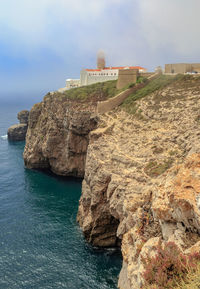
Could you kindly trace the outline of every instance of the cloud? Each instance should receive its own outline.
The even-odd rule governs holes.
[[[134,5],[138,1],[126,0],[78,0],[74,1],[68,0],[7,0],[0,11],[0,42],[5,44],[8,48],[8,53],[14,57],[23,57],[29,60],[36,61],[40,56],[42,50],[48,49],[53,54],[61,58],[66,65],[69,63],[69,59],[76,57],[80,57],[80,64],[81,68],[91,64],[95,65],[96,52],[101,48],[105,50],[110,64],[120,64],[120,62],[125,64],[134,63],[134,51],[130,48],[135,40],[134,30],[136,26],[131,25],[133,21],[132,13]]]
[[[94,67],[96,63],[96,54],[99,49],[105,50],[107,65],[141,65],[152,70],[155,66],[169,62],[199,62],[200,43],[199,32],[200,20],[199,16],[200,6],[200,0],[78,0],[0,0],[1,5],[0,14],[0,76],[4,75],[4,81],[6,90],[11,77],[14,78],[12,89],[23,87],[23,79],[26,79],[26,88],[37,85],[41,87],[45,84],[45,88],[49,86],[57,88],[64,83],[65,78],[78,77],[80,69],[84,67]],[[18,73],[18,77],[13,76]]]
[[[91,52],[100,48],[106,49],[113,59],[126,62],[132,59],[135,61],[142,59],[140,51],[146,55],[144,58],[148,58],[153,54],[157,53],[162,56],[162,51],[166,51],[166,47],[173,53],[183,56],[197,55],[200,47],[200,39],[198,36],[200,21],[199,15],[200,7],[200,0],[194,0],[95,0],[17,0],[0,0],[5,2],[1,5],[0,16],[0,41],[10,43],[10,52],[17,55],[23,50],[24,56],[33,57],[40,51],[41,47],[47,47],[62,57],[67,58],[66,53],[69,47],[84,52]]]
[[[191,59],[195,57],[199,54],[200,44],[199,32],[200,20],[199,16],[200,6],[200,0],[166,0],[140,0],[140,25],[144,38],[152,52],[156,51],[160,51],[168,49],[169,53],[172,52],[177,57],[182,58],[186,58]]]
[[[23,46],[24,50],[37,50],[38,47],[49,45],[54,49],[58,49],[57,40],[67,45],[67,41],[76,42],[77,38],[82,36],[82,34],[87,34],[87,30],[92,30],[91,27],[97,27],[99,21],[104,21],[105,18],[104,13],[109,7],[120,4],[121,0],[109,0],[109,4],[106,0],[78,0],[74,1],[70,0],[8,0],[1,6],[0,15],[0,26],[1,28],[0,39],[6,41],[17,43],[17,47],[13,50]]]

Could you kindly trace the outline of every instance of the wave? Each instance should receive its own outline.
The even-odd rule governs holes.
[[[0,137],[4,140],[7,140],[8,136],[6,135],[4,135]]]

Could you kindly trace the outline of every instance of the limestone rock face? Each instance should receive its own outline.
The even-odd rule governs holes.
[[[24,161],[27,168],[48,168],[58,175],[84,177],[85,161],[88,143],[88,135],[90,131],[96,127],[97,121],[96,117],[92,116],[94,112],[90,107],[85,104],[77,103],[66,98],[67,97],[48,94],[41,103],[35,104],[31,110],[29,116],[29,126],[26,139],[26,144],[24,152]]]
[[[118,285],[120,289],[140,289],[143,285],[143,275],[144,269],[143,258],[148,255],[153,256],[159,243],[163,246],[169,241],[174,241],[184,253],[198,251],[200,246],[200,143],[199,121],[200,95],[198,82],[195,80],[188,83],[174,84],[152,94],[136,102],[136,111],[134,115],[130,115],[119,109],[101,116],[96,129],[90,132],[90,139],[87,154],[84,180],[77,219],[88,241],[97,246],[112,246],[120,243],[123,257],[123,266],[119,278]]]
[[[26,137],[27,129],[27,124],[18,124],[11,126],[8,130],[7,135],[8,133],[8,139],[11,141],[24,141]]]
[[[154,199],[152,203],[152,208],[155,218],[159,219],[160,224],[163,232],[163,236],[166,241],[173,241],[180,245],[184,250],[198,240],[198,234],[200,237],[200,202],[199,204],[200,196],[200,154],[192,154],[187,158],[183,164],[174,166],[169,171],[165,181],[160,184],[158,191],[154,191]]]
[[[18,120],[19,120],[20,124],[28,124],[29,111],[27,110],[23,110],[19,112],[17,116]]]
[[[143,277],[144,267],[143,261],[146,256],[154,256],[158,245],[165,246],[166,242],[174,241],[184,253],[199,251],[200,245],[200,133],[199,128],[200,112],[200,101],[199,78],[187,78],[182,82],[174,83],[165,87],[136,102],[133,111],[133,115],[128,114],[121,107],[111,112],[95,117],[92,105],[77,102],[64,97],[48,94],[40,104],[36,104],[30,112],[24,159],[26,166],[30,168],[49,168],[54,172],[61,175],[70,175],[84,177],[77,218],[87,240],[95,246],[107,247],[120,245],[123,257],[123,265],[119,278],[118,285],[120,289],[140,289],[144,283]]]

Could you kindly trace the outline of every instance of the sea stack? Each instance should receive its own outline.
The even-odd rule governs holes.
[[[17,117],[20,123],[14,125],[9,128],[7,133],[8,135],[8,139],[11,141],[23,141],[25,140],[28,126],[29,111],[27,110],[23,110],[18,113]]]

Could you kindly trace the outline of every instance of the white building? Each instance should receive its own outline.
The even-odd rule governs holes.
[[[103,82],[111,80],[117,80],[118,78],[119,70],[130,69],[136,69],[141,73],[146,72],[146,69],[142,67],[138,66],[134,66],[114,67],[106,67],[105,56],[103,51],[99,51],[97,55],[97,69],[83,69],[80,74],[80,79],[67,79],[66,82],[66,87],[61,89],[62,91],[73,88],[81,86],[84,86],[100,82]]]
[[[141,73],[146,72],[146,69],[142,67],[138,66],[134,66],[114,67],[108,67],[100,68],[104,66],[105,62],[105,60],[100,58],[99,60],[99,57],[97,62],[98,68],[96,69],[83,69],[80,74],[80,79],[67,79],[66,82],[66,87],[64,88],[59,89],[60,92],[63,92],[69,89],[92,84],[100,82],[103,82],[111,80],[117,80],[118,78],[119,70],[132,69],[138,69],[140,74]]]
[[[81,86],[80,85],[80,79],[67,79],[66,82],[66,88],[69,89],[73,88]]]
[[[123,67],[106,67],[103,69],[85,69],[81,71],[80,78],[80,86],[90,85],[91,84],[99,82],[103,82],[111,80],[117,80],[118,78],[118,76],[119,70],[126,69],[138,69],[140,73],[145,72],[146,72],[146,69],[142,67],[138,66],[127,66]]]

